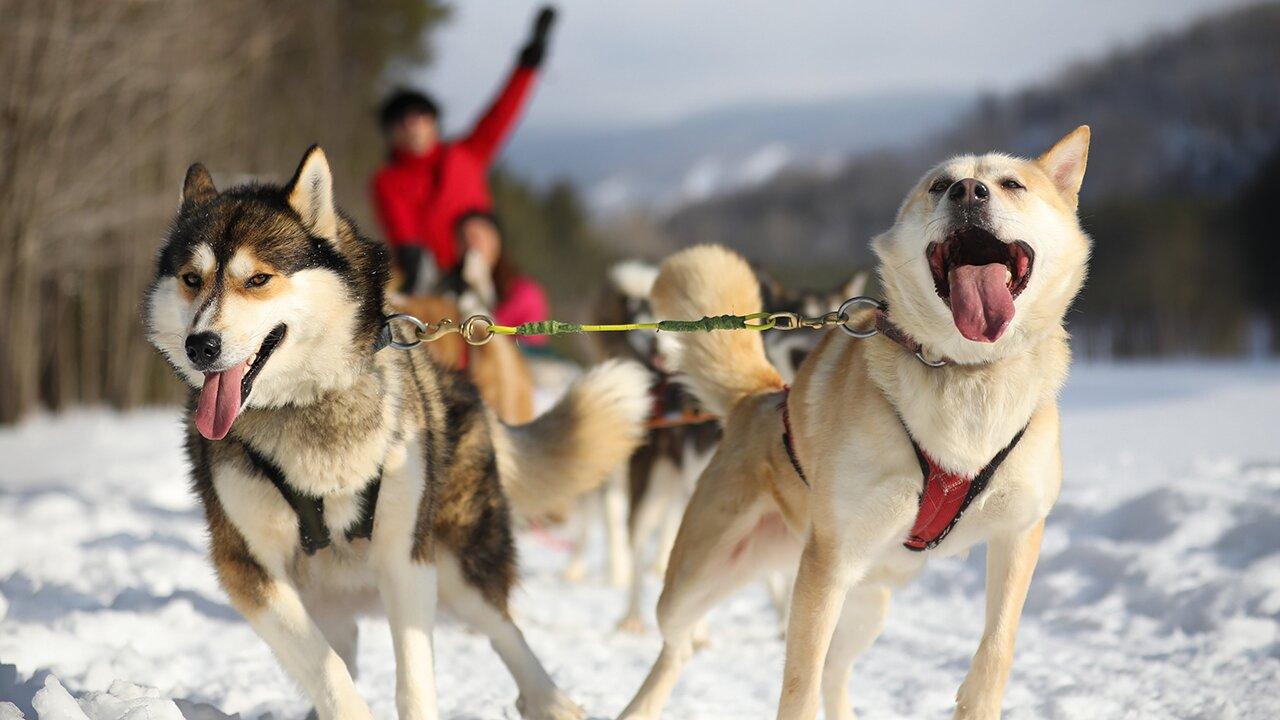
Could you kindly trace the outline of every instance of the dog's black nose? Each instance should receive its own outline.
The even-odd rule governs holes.
[[[948,196],[950,200],[963,206],[975,206],[986,202],[990,196],[990,192],[987,186],[977,179],[969,178],[955,182],[948,190]]]
[[[187,357],[197,368],[202,369],[209,367],[218,359],[221,349],[220,335],[207,331],[189,335],[184,343]]]

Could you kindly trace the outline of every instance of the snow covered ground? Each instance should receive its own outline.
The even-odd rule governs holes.
[[[1028,603],[1004,715],[1011,720],[1129,718],[1280,718],[1280,365],[1176,364],[1077,367],[1064,397],[1067,475],[1061,500],[1050,519],[1043,558]],[[263,717],[300,718],[307,710],[258,639],[227,604],[204,558],[201,518],[186,488],[176,412],[168,409],[120,414],[97,410],[36,419],[0,432],[0,663],[0,718],[66,719]],[[947,717],[982,623],[982,558],[979,550],[965,560],[939,561],[895,597],[893,614],[879,643],[857,665],[850,685],[862,720]],[[657,635],[631,636],[614,631],[625,598],[597,577],[575,586],[560,579],[567,558],[560,544],[529,535],[520,541],[525,577],[516,608],[531,643],[561,685],[596,717],[613,717],[626,703],[658,651]],[[668,709],[670,718],[772,717],[783,649],[764,592],[753,586],[720,607],[711,617],[712,645],[693,659]],[[443,715],[448,718],[513,718],[514,685],[483,640],[447,623],[436,634]],[[390,640],[380,619],[363,621],[359,687],[379,717],[394,717]]]

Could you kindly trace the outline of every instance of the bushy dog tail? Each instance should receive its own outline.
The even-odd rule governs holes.
[[[664,262],[652,289],[651,302],[658,317],[664,319],[690,319],[727,314],[743,315],[761,311],[762,304],[759,282],[746,260],[722,246],[700,245],[681,251]],[[760,331],[750,330],[673,333],[678,349],[672,360],[697,398],[712,412],[724,417],[743,397],[784,388],[784,381],[766,357]]]
[[[599,486],[610,472],[626,461],[643,440],[652,405],[649,393],[650,373],[634,361],[610,360],[591,368],[573,383],[563,397],[549,410],[528,424],[517,426],[499,425],[495,432],[495,446],[502,485],[516,512],[527,518],[565,509],[576,496]]]

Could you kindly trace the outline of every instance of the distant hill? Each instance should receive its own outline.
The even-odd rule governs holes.
[[[791,166],[838,169],[851,154],[877,148],[901,146],[931,134],[970,102],[968,97],[918,93],[847,98],[805,103],[738,105],[719,108],[668,123],[622,128],[567,127],[551,129],[523,128],[504,155],[506,163],[519,174],[541,184],[567,178],[584,189],[589,206],[606,214],[639,206],[667,208],[765,182]]]
[[[887,227],[906,188],[934,162],[954,152],[996,149],[1035,154],[1080,123],[1090,123],[1095,134],[1082,203],[1085,213],[1101,202],[1179,196],[1222,199],[1239,189],[1280,142],[1280,5],[1268,4],[1224,13],[1068,70],[1042,84],[1007,96],[986,98],[960,115],[953,126],[912,147],[858,155],[836,173],[786,173],[755,187],[689,205],[669,215],[661,229],[673,247],[696,241],[729,243],[761,261],[793,262],[798,255],[815,262],[835,258],[847,264],[868,261],[867,240]]]

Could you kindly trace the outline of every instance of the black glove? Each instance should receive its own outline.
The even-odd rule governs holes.
[[[394,248],[395,259],[404,277],[399,290],[402,293],[410,295],[414,294],[423,255],[423,249],[415,245],[402,245]]]
[[[557,12],[554,7],[547,5],[540,9],[534,21],[529,41],[520,52],[519,63],[522,67],[536,68],[540,66],[544,59],[549,33],[556,20]]]

